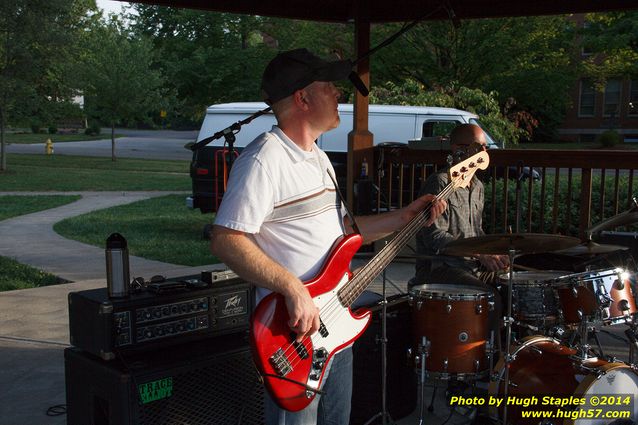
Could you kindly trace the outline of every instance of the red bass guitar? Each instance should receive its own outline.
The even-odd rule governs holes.
[[[291,411],[299,411],[311,403],[321,386],[326,366],[333,355],[356,340],[364,331],[369,322],[370,312],[366,311],[358,315],[353,314],[350,307],[363,291],[383,270],[429,219],[430,206],[413,219],[378,253],[353,276],[350,270],[350,262],[362,243],[362,237],[358,234],[352,234],[338,239],[318,275],[305,283],[320,313],[320,327],[318,332],[297,343],[287,323],[289,318],[284,297],[276,293],[271,293],[260,302],[252,316],[251,343],[253,358],[264,380],[264,384],[275,402],[282,408]],[[484,150],[449,168],[449,184],[436,196],[440,199],[446,199],[457,188],[466,187],[477,169],[486,169],[490,159]]]

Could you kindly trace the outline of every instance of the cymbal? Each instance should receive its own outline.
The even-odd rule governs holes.
[[[587,229],[586,233],[590,235],[606,230],[635,223],[638,222],[638,207],[634,207],[629,210],[611,217],[604,221],[588,229]]]
[[[590,240],[586,242],[570,248],[554,251],[557,253],[571,255],[591,255],[608,253],[617,251],[622,250],[626,250],[629,248],[625,246],[606,244],[599,244]]]
[[[518,254],[523,253],[528,254],[560,250],[579,245],[581,241],[577,238],[566,236],[549,234],[529,233],[514,233],[512,234],[495,234],[455,240],[449,243],[439,251],[441,254],[457,256],[471,256],[477,254],[489,254],[493,255],[498,254],[506,255],[510,249],[514,249]]]

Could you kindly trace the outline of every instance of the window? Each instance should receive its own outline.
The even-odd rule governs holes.
[[[456,126],[461,123],[457,121],[427,121],[423,123],[423,128],[422,137],[431,137],[442,136],[447,137]]]
[[[631,80],[630,85],[630,89],[628,109],[628,115],[634,116],[638,115],[638,80]]]
[[[609,80],[605,86],[604,99],[604,103],[603,116],[612,116],[619,117],[619,110],[621,91],[621,80]]]
[[[595,108],[595,91],[591,80],[587,79],[583,79],[580,83],[579,115],[580,116],[594,116]]]

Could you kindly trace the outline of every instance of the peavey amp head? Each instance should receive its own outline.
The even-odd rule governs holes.
[[[249,329],[249,318],[253,308],[254,298],[251,285],[240,279],[232,271],[202,272],[201,276],[186,276],[148,284],[143,290],[133,292],[127,298],[109,298],[105,288],[69,293],[69,310],[70,344],[107,360],[115,358],[118,353],[149,350],[225,334],[245,332]]]

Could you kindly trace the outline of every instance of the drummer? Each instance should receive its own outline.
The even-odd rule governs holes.
[[[438,255],[439,250],[449,242],[459,239],[485,235],[482,226],[482,216],[484,204],[484,185],[475,175],[468,186],[464,188],[458,188],[452,193],[447,201],[448,207],[444,212],[431,226],[423,228],[416,236],[417,252],[421,257],[416,260],[416,276],[409,281],[410,286],[425,284],[449,284],[478,286],[493,294],[498,306],[499,297],[495,287],[500,273],[508,269],[509,259],[507,255],[485,255],[477,254],[471,257],[455,257]],[[452,156],[452,165],[467,158],[476,152],[474,144],[481,145],[484,150],[487,143],[485,134],[479,126],[472,124],[461,124],[451,132],[450,137]],[[423,183],[420,193],[439,193],[449,182],[447,170],[445,169],[438,173],[432,175]],[[490,329],[496,329],[501,309],[497,308],[490,318]]]

